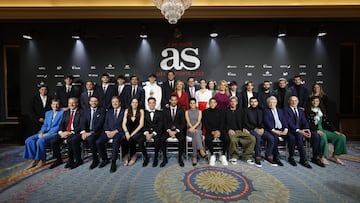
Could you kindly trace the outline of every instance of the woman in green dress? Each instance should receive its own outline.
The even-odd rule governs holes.
[[[336,130],[328,119],[325,111],[323,106],[322,106],[320,97],[316,96],[310,97],[310,104],[308,108],[306,108],[307,115],[310,126],[312,132],[319,134],[321,138],[320,145],[320,153],[321,161],[325,164],[329,164],[326,158],[327,154],[327,146],[328,142],[334,144],[334,151],[332,157],[333,161],[338,164],[345,165],[339,158],[339,155],[343,154],[347,154],[346,145],[346,136],[342,133]]]

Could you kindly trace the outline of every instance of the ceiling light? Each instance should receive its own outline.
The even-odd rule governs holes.
[[[160,9],[162,14],[163,14],[170,24],[176,24],[177,22],[181,17],[184,13],[185,10],[191,6],[192,2],[192,0],[153,0],[153,2],[158,9]]]
[[[28,34],[24,34],[21,36],[25,39],[30,40],[32,39],[32,36]]]

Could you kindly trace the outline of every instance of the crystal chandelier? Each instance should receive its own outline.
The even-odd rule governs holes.
[[[156,6],[159,10],[160,9],[162,14],[163,14],[170,24],[176,24],[177,22],[181,17],[184,13],[185,10],[191,6],[192,2],[192,0],[153,0],[153,2]]]

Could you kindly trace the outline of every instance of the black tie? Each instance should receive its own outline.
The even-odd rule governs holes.
[[[133,87],[132,94],[132,98],[134,98],[136,94],[136,89],[137,88]]]
[[[174,121],[175,115],[175,108],[172,108],[172,115],[171,116],[173,121]]]
[[[117,109],[115,109],[114,114],[114,119],[116,120],[118,115],[117,114]]]

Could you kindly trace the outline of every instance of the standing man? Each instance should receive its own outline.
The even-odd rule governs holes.
[[[171,70],[169,70],[167,74],[167,80],[163,82],[162,86],[162,95],[161,106],[164,110],[165,107],[168,107],[168,103],[170,99],[172,92],[174,92],[175,84],[175,72]]]
[[[99,99],[95,96],[91,96],[89,100],[89,108],[85,109],[83,113],[81,130],[80,135],[82,136],[75,140],[79,145],[81,141],[82,140],[86,141],[91,150],[93,158],[92,164],[91,164],[89,168],[93,169],[98,166],[99,162],[98,153],[96,145],[96,141],[99,137],[100,135],[103,131],[103,126],[105,118],[105,110],[101,107],[99,107]]]
[[[257,97],[259,105],[258,105],[261,110],[266,109],[268,107],[267,102],[267,98],[271,96],[275,96],[275,92],[271,91],[270,89],[271,85],[270,81],[265,80],[262,85],[262,91],[259,92]]]
[[[178,98],[175,94],[170,96],[170,102],[169,100],[170,105],[169,108],[165,108],[163,112],[164,122],[164,128],[166,132],[164,132],[162,140],[163,151],[163,155],[164,155],[163,161],[160,165],[160,167],[164,167],[167,163],[166,150],[166,140],[169,138],[177,138],[178,140],[179,149],[178,156],[178,162],[180,166],[180,167],[184,167],[184,163],[182,157],[185,147],[185,139],[186,139],[184,130],[185,128],[185,115],[184,110],[180,107],[178,105]]]
[[[144,129],[143,127],[144,132],[143,134],[138,141],[139,146],[141,151],[142,151],[144,158],[143,167],[147,166],[149,161],[148,155],[146,151],[144,143],[153,139],[154,142],[155,152],[154,158],[152,166],[155,167],[158,165],[158,155],[160,147],[160,138],[162,137],[163,131],[162,133],[163,125],[163,117],[162,112],[156,109],[157,103],[156,99],[153,97],[149,97],[147,100],[148,110],[145,110],[144,123]],[[162,159],[165,159],[165,155],[164,158]]]
[[[124,91],[124,100],[125,104],[123,106],[126,108],[128,108],[132,99],[133,98],[137,98],[137,99],[139,103],[139,107],[143,109],[145,108],[145,93],[144,89],[140,86],[138,85],[139,81],[139,80],[138,76],[134,75],[133,74],[130,78],[130,85],[125,87],[123,91]]]
[[[55,94],[55,98],[59,99],[62,107],[68,107],[68,102],[69,98],[74,97],[78,99],[79,99],[81,92],[81,90],[77,87],[72,85],[73,81],[73,76],[71,75],[66,75],[64,79],[65,86],[62,86],[58,88]]]
[[[237,164],[237,160],[240,156],[239,149],[239,141],[241,144],[243,149],[243,153],[241,159],[249,164],[254,164],[254,161],[252,160],[252,156],[254,149],[255,143],[255,137],[248,132],[245,133],[243,130],[243,119],[242,109],[237,107],[238,103],[238,100],[236,96],[232,96],[230,99],[229,108],[225,109],[225,129],[228,134],[230,138],[230,144],[228,152],[229,154],[231,164]]]
[[[298,75],[293,77],[293,85],[288,89],[293,93],[291,94],[297,96],[297,97],[299,101],[299,107],[305,108],[305,106],[307,103],[307,102],[309,95],[307,88],[302,84],[303,81],[300,75]]]
[[[95,96],[98,97],[98,93],[95,90],[95,85],[93,81],[89,80],[85,83],[86,90],[81,94],[80,99],[80,107],[85,110],[86,108],[87,110],[90,106],[89,105],[89,101],[91,96]]]
[[[202,122],[205,127],[206,131],[205,140],[205,144],[209,150],[211,157],[210,155],[209,165],[211,166],[215,166],[216,158],[215,154],[214,156],[213,141],[215,139],[219,139],[223,142],[222,149],[222,154],[219,159],[224,166],[228,165],[226,154],[228,152],[230,141],[229,135],[228,134],[224,132],[224,114],[223,110],[217,108],[217,102],[215,98],[211,98],[209,101],[209,108],[205,109],[203,112]]]
[[[195,98],[195,94],[198,89],[199,91],[199,87],[195,85],[195,78],[191,76],[187,78],[187,85],[186,90],[185,90],[188,95],[189,100],[191,98]]]
[[[111,100],[113,96],[116,96],[116,90],[114,85],[110,85],[110,78],[109,74],[105,73],[101,75],[101,85],[97,87],[97,91],[99,95],[98,94],[100,101],[100,106],[102,106],[106,110],[111,108]]]
[[[238,90],[237,87],[238,89],[237,82],[235,81],[231,81],[229,85],[229,92],[230,96],[236,96],[238,100],[238,104],[237,108],[242,108],[242,98],[241,94]]]
[[[277,99],[277,107],[282,109],[287,106],[287,102],[289,98],[292,94],[292,93],[287,87],[288,82],[287,81],[285,78],[281,78],[279,79],[278,80],[278,89],[275,90],[275,95]]]
[[[257,97],[257,93],[255,92],[254,91],[254,83],[251,81],[247,81],[245,85],[245,91],[241,92],[242,98],[243,109],[246,108],[248,108],[250,106],[249,101],[251,97]]]
[[[160,86],[156,83],[157,76],[154,74],[150,74],[148,77],[148,82],[146,82],[146,84],[143,89],[144,89],[145,93],[145,110],[149,110],[148,99],[152,97],[153,98],[155,98],[157,102],[156,103],[155,109],[158,110],[162,109],[161,108],[162,90]]]
[[[52,169],[62,164],[63,162],[61,158],[60,146],[66,138],[67,143],[68,153],[68,161],[64,168],[72,169],[77,167],[83,163],[83,161],[81,158],[81,151],[80,144],[74,140],[78,139],[80,137],[81,125],[81,119],[82,115],[81,111],[78,107],[79,102],[77,98],[73,97],[68,99],[68,109],[63,113],[63,117],[60,125],[58,133],[51,141],[51,147],[53,151],[53,157],[57,160],[48,168]]]
[[[40,85],[38,88],[38,94],[33,97],[31,108],[31,114],[33,118],[37,125],[37,130],[40,129],[44,122],[45,116],[45,112],[51,110],[51,102],[52,98],[48,95],[48,86],[44,85]]]
[[[270,96],[267,100],[268,104],[268,108],[264,110],[264,120],[265,128],[268,132],[272,134],[274,139],[274,143],[272,157],[269,156],[264,159],[271,164],[273,166],[283,166],[283,163],[280,161],[279,156],[278,145],[279,141],[279,137],[284,137],[286,140],[286,137],[288,133],[288,124],[286,115],[283,111],[282,109],[276,107],[277,105],[277,101],[276,97],[272,96]]]
[[[117,78],[117,84],[116,88],[117,92],[116,97],[117,95],[120,99],[120,103],[121,101],[122,108],[126,108],[124,106],[125,103],[124,98],[124,91],[123,91],[126,85],[125,84],[126,81],[124,76],[123,75],[119,75]]]
[[[109,159],[106,152],[106,143],[111,139],[113,139],[112,146],[112,151],[110,173],[115,172],[117,168],[116,163],[118,156],[120,145],[120,140],[124,137],[124,133],[122,127],[121,128],[124,115],[124,110],[121,106],[120,97],[114,96],[111,101],[112,108],[108,110],[105,117],[104,130],[96,142],[97,149],[101,157],[102,161],[99,168],[105,167],[109,163]]]

